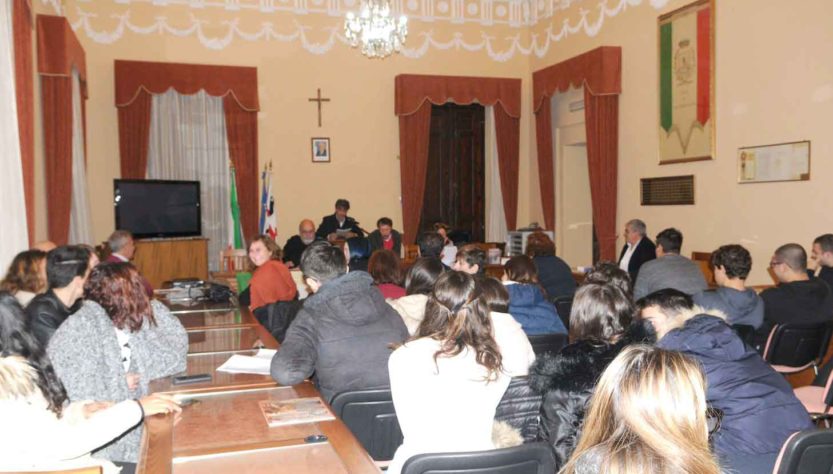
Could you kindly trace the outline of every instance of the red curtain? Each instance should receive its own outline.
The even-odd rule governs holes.
[[[30,245],[34,240],[35,229],[34,206],[34,85],[33,72],[32,31],[33,27],[31,6],[28,0],[13,0],[13,24],[16,98],[22,171],[23,175],[28,234]]]
[[[71,206],[72,178],[72,70],[77,70],[81,80],[82,100],[87,98],[85,53],[65,17],[38,15],[36,20],[37,28],[38,66],[41,82],[47,206],[48,238],[60,246],[68,241]]]
[[[416,240],[419,230],[420,216],[423,202],[427,169],[430,130],[431,108],[430,104],[425,104],[409,115],[399,115],[400,154],[401,196],[402,202],[404,241],[413,244]]]
[[[621,48],[604,46],[533,73],[533,107],[536,118],[536,137],[542,205],[547,228],[555,228],[553,152],[550,97],[571,87],[583,86],[587,98],[588,93],[594,98],[610,96],[615,103],[616,114],[609,114],[611,107],[608,103],[593,112],[586,98],[585,107],[588,155],[591,177],[591,191],[594,221],[600,246],[601,259],[615,259],[616,183],[616,148],[618,144],[618,96],[621,92]],[[593,166],[608,166],[606,170],[597,169],[600,174],[597,180],[593,179]],[[612,207],[601,209],[610,203],[609,189],[613,190]],[[607,229],[614,235],[612,243],[604,243],[609,237]],[[598,190],[598,186],[607,186],[612,177],[612,187]],[[595,157],[591,156],[594,146],[597,151]],[[601,133],[603,138],[595,137],[595,133]],[[591,131],[591,121],[596,122]],[[608,153],[612,146],[613,154]],[[611,158],[614,164],[610,168]]]
[[[520,119],[509,115],[500,104],[493,107],[494,112],[500,181],[507,228],[511,230],[516,229],[517,213],[518,187],[519,147]]]
[[[134,101],[128,105],[117,108],[118,113],[119,140],[121,177],[125,179],[144,179],[146,176],[151,116],[152,95],[144,91],[139,91]]]
[[[616,243],[617,176],[618,168],[618,95],[595,95],[585,86],[584,93],[588,165],[592,202],[594,227],[599,246],[601,260],[616,261]]]
[[[246,110],[240,107],[233,97],[227,95],[224,99],[224,109],[228,141],[229,153],[236,172],[236,182],[241,215],[241,224],[246,239],[258,234],[258,145],[257,112]]]

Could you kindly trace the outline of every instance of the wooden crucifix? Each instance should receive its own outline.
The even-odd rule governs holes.
[[[322,102],[328,102],[332,99],[326,98],[322,98],[320,87],[317,90],[317,97],[307,99],[311,102],[317,102],[318,112],[318,127],[322,127]]]

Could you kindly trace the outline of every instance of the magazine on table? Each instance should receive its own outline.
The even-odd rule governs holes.
[[[335,420],[334,416],[320,398],[314,397],[304,398],[285,400],[264,400],[260,402],[260,407],[269,427],[274,427],[305,423],[310,423],[320,421]]]

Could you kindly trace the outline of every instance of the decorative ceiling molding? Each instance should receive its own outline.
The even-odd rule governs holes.
[[[112,0],[113,3],[127,5],[125,13],[109,15],[108,28],[93,25],[100,15],[85,10],[82,5],[93,0],[77,0],[74,18],[69,18],[73,30],[83,33],[94,42],[101,44],[113,44],[129,32],[138,35],[170,35],[183,38],[194,37],[207,49],[222,50],[236,40],[251,42],[259,41],[289,43],[298,42],[304,50],[317,55],[326,54],[338,43],[350,47],[347,39],[343,36],[340,22],[330,27],[313,27],[302,24],[301,20],[308,14],[326,14],[341,20],[343,13],[349,10],[348,4],[358,5],[358,0]],[[544,57],[554,44],[572,35],[583,34],[589,37],[596,36],[607,20],[620,14],[630,7],[637,7],[647,2],[657,10],[666,5],[669,0],[600,0],[594,14],[583,8],[578,9],[579,20],[565,18],[560,26],[551,23],[542,33],[532,33],[525,43],[521,38],[522,29],[514,35],[497,38],[485,27],[477,39],[465,38],[463,32],[437,34],[433,31],[414,31],[401,53],[405,57],[416,59],[423,57],[431,50],[448,51],[485,52],[490,59],[499,62],[510,61],[515,55]],[[502,24],[492,17],[484,15],[479,19],[465,18],[457,14],[467,9],[466,5],[482,5],[490,7],[486,11],[496,13],[501,8],[520,10],[521,14],[511,14],[512,18],[525,18],[522,26],[530,27],[529,18],[534,17],[536,22],[547,17],[528,13],[540,10],[547,16],[586,0],[436,0],[393,0],[398,8],[404,4],[417,3],[427,15],[414,17],[424,23],[444,21],[460,24],[477,22],[485,26]],[[157,16],[146,24],[134,23],[130,17],[130,5],[140,3],[159,5],[180,5],[189,7],[189,18],[186,23],[171,23],[166,16]],[[259,29],[248,30],[240,26],[241,18],[233,13],[240,10],[281,11],[275,4],[290,3],[295,6],[286,10],[293,13],[291,22],[281,28],[268,21],[261,23]],[[205,31],[211,25],[211,31],[217,31],[216,22],[209,22],[198,17],[199,10],[221,7],[230,12],[229,19],[221,22],[226,33],[209,35]],[[443,5],[453,4],[455,13],[450,16],[434,15]],[[50,5],[60,13],[60,0],[41,0],[42,4]],[[310,36],[320,37],[327,36],[323,41],[310,40]],[[503,25],[513,26],[509,20],[504,20]],[[324,6],[317,9],[316,2]],[[537,6],[530,11],[530,4]]]

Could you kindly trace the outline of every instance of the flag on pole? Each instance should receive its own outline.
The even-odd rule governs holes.
[[[260,209],[259,228],[262,235],[265,230],[266,215],[268,204],[268,196],[267,171],[268,165],[265,165],[263,170],[261,173],[261,198]]]
[[[235,249],[243,249],[245,248],[240,217],[240,212],[236,184],[236,173],[234,167],[231,165],[230,182],[230,211],[232,224],[229,233],[229,244]]]
[[[268,235],[274,240],[277,236],[277,218],[275,210],[275,201],[271,185],[271,178],[272,168],[271,163],[268,166],[268,173],[265,177],[266,181],[264,187],[264,199],[265,205],[262,210],[263,219],[261,225],[261,232],[266,235]]]

